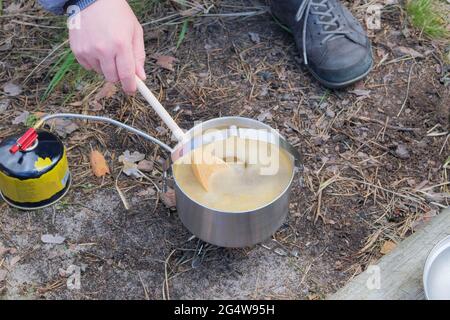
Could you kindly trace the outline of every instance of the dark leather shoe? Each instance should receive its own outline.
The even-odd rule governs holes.
[[[349,10],[342,6],[338,0],[271,0],[271,6],[272,12],[276,18],[289,27],[292,31],[298,47],[303,53],[303,59],[310,72],[325,86],[331,88],[341,88],[352,84],[365,77],[371,70],[373,62],[370,42],[360,24],[352,15]]]

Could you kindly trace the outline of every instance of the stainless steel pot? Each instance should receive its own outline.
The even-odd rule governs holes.
[[[450,236],[447,236],[436,244],[434,248],[430,252],[425,263],[423,275],[423,282],[425,295],[428,300],[450,300]]]
[[[288,187],[272,202],[264,206],[251,211],[241,212],[228,212],[218,211],[207,207],[190,198],[182,189],[175,179],[175,188],[178,214],[183,224],[197,237],[211,244],[224,247],[243,247],[255,245],[267,239],[276,232],[286,219],[289,209],[289,199],[292,182],[295,172],[295,168],[300,166],[300,155],[279,133],[263,123],[252,119],[237,117],[224,117],[207,121],[196,126],[187,132],[190,138],[187,142],[176,146],[171,156],[173,162],[201,145],[210,142],[203,133],[211,129],[219,129],[224,138],[233,135],[238,135],[244,133],[248,137],[258,130],[263,130],[269,134],[263,136],[254,134],[253,138],[277,144],[291,155],[293,169]]]
[[[226,139],[231,136],[240,136],[249,139],[261,140],[267,143],[277,144],[279,148],[286,150],[291,155],[292,171],[289,183],[283,192],[270,203],[254,210],[243,212],[226,212],[214,210],[194,201],[184,192],[175,179],[175,188],[178,214],[184,225],[195,235],[206,242],[225,247],[242,247],[254,245],[270,237],[283,223],[288,213],[289,205],[289,198],[292,182],[296,168],[301,166],[300,156],[297,150],[290,145],[279,133],[263,123],[252,119],[237,117],[226,117],[209,120],[194,127],[186,133],[187,139],[172,149],[167,145],[142,131],[115,120],[105,117],[64,113],[49,115],[41,119],[40,124],[54,118],[83,119],[106,122],[125,129],[157,144],[170,153],[172,163],[184,155],[204,144],[210,143],[216,139]],[[219,129],[219,135],[215,134],[210,135],[203,133],[211,129]],[[260,135],[258,130],[264,131],[266,135]]]

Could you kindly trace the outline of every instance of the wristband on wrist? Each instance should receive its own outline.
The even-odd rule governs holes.
[[[65,12],[66,10],[67,14],[69,17],[78,12],[86,8],[95,2],[97,1],[95,0],[70,0],[72,1],[68,1],[65,7]],[[79,9],[75,11],[77,12],[67,12],[67,9],[71,6],[77,6],[78,8]]]

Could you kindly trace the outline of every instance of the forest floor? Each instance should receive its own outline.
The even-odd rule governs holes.
[[[401,6],[394,1],[383,7],[380,30],[369,30],[375,62],[374,69],[366,79],[344,90],[328,90],[315,81],[303,66],[292,37],[273,18],[260,1],[201,1],[202,10],[181,11],[173,3],[153,1],[151,9],[139,15],[145,31],[147,82],[183,129],[188,129],[196,122],[222,116],[239,116],[257,119],[280,131],[302,154],[304,169],[295,176],[288,219],[271,240],[251,248],[239,249],[218,248],[191,237],[161,191],[163,150],[132,135],[104,124],[79,122],[56,123],[56,129],[67,148],[73,183],[70,193],[56,205],[36,212],[21,212],[0,201],[0,298],[53,299],[227,299],[238,298],[261,299],[321,299],[343,286],[347,281],[394,248],[397,243],[415,231],[449,204],[448,168],[444,165],[450,153],[449,129],[450,77],[448,42],[430,39],[411,27]],[[25,125],[46,113],[65,112],[105,115],[144,130],[169,144],[175,144],[166,128],[139,95],[128,97],[93,74],[83,71],[70,60],[63,18],[44,13],[33,1],[3,1],[3,14],[0,19],[0,138],[25,131]],[[142,152],[154,166],[145,170],[146,179],[126,176],[118,159],[126,150]],[[92,148],[105,155],[112,173],[100,179],[92,174],[89,157]],[[361,22],[365,19],[369,1],[344,2]],[[174,57],[173,70],[163,69],[157,55]],[[63,244],[44,243],[41,236],[49,234],[64,237]],[[68,67],[62,79],[51,91],[47,89],[60,69]],[[126,209],[117,189],[122,192],[130,207]]]

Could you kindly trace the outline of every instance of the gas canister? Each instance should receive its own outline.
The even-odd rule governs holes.
[[[30,128],[23,136],[11,136],[4,139],[0,144],[0,194],[7,203],[12,206],[24,210],[33,210],[45,207],[54,203],[63,197],[67,192],[70,186],[71,180],[66,153],[64,146],[58,137],[51,133],[46,131],[36,131]]]

